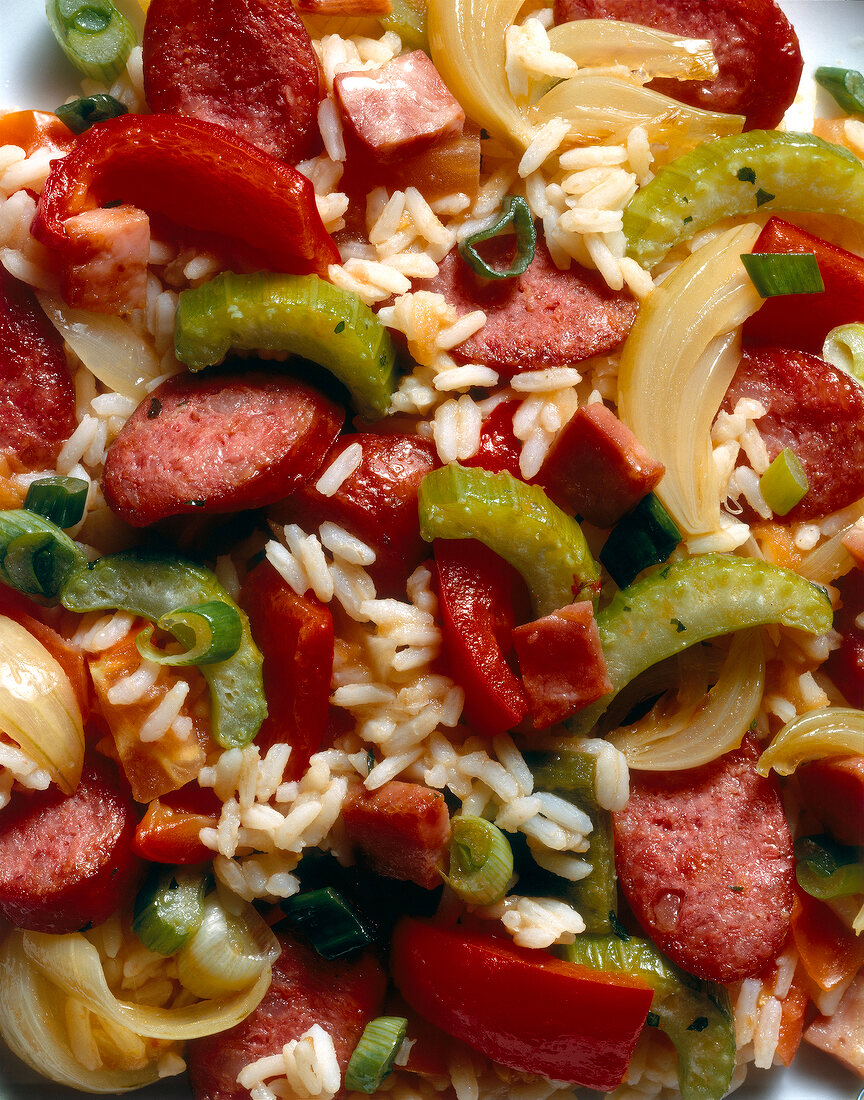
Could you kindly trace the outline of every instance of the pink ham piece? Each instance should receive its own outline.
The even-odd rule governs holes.
[[[391,780],[375,791],[368,791],[359,783],[349,789],[342,808],[346,837],[355,850],[360,862],[382,876],[413,882],[428,890],[441,885],[441,872],[445,867],[450,837],[450,823],[448,811],[442,794],[417,784]]]
[[[613,686],[609,678],[591,602],[579,601],[535,621],[514,628],[513,641],[519,661],[523,685],[528,696],[535,728],[542,729],[561,721],[610,692]]]
[[[601,403],[596,402],[580,408],[560,432],[535,480],[561,508],[601,528],[611,527],[657,485],[666,468],[651,457],[629,428]]]
[[[64,270],[63,298],[68,304],[81,309],[110,314],[128,313],[146,305],[147,266],[149,261],[150,237],[149,218],[144,211],[128,204],[113,208],[93,209],[69,218],[65,221],[65,232],[75,246],[75,255],[83,258]]]
[[[334,82],[334,91],[347,128],[376,160],[385,161],[415,155],[433,146],[448,135],[461,132],[465,121],[464,111],[445,85],[431,61],[423,51],[418,50],[393,59],[377,70],[344,72],[337,75]]]
[[[845,992],[836,1011],[829,1017],[819,1016],[804,1033],[804,1038],[807,1042],[833,1056],[859,1076],[864,1078],[864,1029],[861,1024],[864,1019],[864,972],[861,972]]]

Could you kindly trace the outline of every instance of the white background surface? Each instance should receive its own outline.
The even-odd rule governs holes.
[[[53,109],[78,90],[78,77],[56,45],[44,17],[44,0],[0,0],[0,109],[38,107]],[[864,0],[780,0],[783,7],[798,31],[806,64],[801,107],[806,113],[813,92],[808,90],[807,76],[817,65],[838,65],[864,71]],[[751,1071],[744,1086],[734,1094],[738,1100],[858,1100],[862,1083],[804,1043],[793,1070]],[[64,1100],[81,1095],[39,1079],[0,1048],[0,1100]],[[189,1096],[188,1090],[178,1082],[166,1082],[135,1094],[142,1100],[178,1100]],[[818,113],[829,116],[837,113],[826,93],[819,93],[816,100]],[[119,4],[129,17],[140,22],[141,12],[134,0]]]

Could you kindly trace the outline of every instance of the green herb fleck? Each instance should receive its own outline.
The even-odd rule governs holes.
[[[692,216],[688,215],[683,219],[683,223],[686,224],[692,221],[693,220]]]
[[[669,621],[676,626],[676,632],[680,633],[685,631],[686,627],[684,623],[680,620],[674,617]]]
[[[740,885],[730,885],[729,889],[733,892],[740,893],[744,891],[744,887]]]
[[[632,938],[620,922],[615,912],[610,910],[609,915],[609,921],[611,929],[614,935],[625,942]]]
[[[376,765],[376,760],[374,752],[371,748],[367,752],[367,776],[373,769]]]
[[[345,321],[341,320],[336,324],[334,331],[337,334],[342,332],[345,328]]]
[[[695,1019],[687,1028],[688,1031],[702,1032],[707,1027],[709,1022],[707,1017],[701,1016]]]
[[[756,183],[756,175],[754,169],[749,166],[744,166],[737,171],[737,178],[743,182]]]
[[[192,507],[199,508],[205,507],[207,501],[203,500],[197,500],[191,499],[184,502],[186,506]]]
[[[659,1027],[659,1017],[656,1013],[648,1012],[646,1019],[646,1025],[650,1027]]]
[[[774,199],[775,195],[760,188],[756,193],[756,205],[758,207]]]
[[[147,416],[148,419],[154,419],[158,417],[162,409],[162,404],[156,397],[152,398],[148,407]]]

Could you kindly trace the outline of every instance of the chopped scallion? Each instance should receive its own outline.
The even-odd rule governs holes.
[[[407,1019],[400,1017],[377,1017],[367,1024],[346,1068],[344,1085],[346,1090],[373,1093],[377,1091],[384,1080],[390,1073],[406,1035]]]
[[[861,72],[850,69],[827,67],[820,67],[815,70],[815,81],[827,90],[842,109],[850,114],[864,113],[864,77]]]
[[[0,582],[29,595],[55,600],[73,568],[84,563],[84,552],[58,526],[42,516],[26,508],[0,512]]]
[[[98,93],[93,95],[76,99],[57,108],[55,114],[76,135],[83,133],[96,123],[120,116],[127,113],[127,107],[110,95],[103,93]]]
[[[57,41],[72,64],[84,75],[109,86],[123,71],[132,48],[137,45],[137,36],[131,24],[109,0],[48,0],[47,9],[48,20]]]
[[[795,294],[812,294],[824,292],[824,284],[815,255],[811,253],[753,253],[741,255],[741,260],[751,280],[761,297],[765,298]]]
[[[189,941],[202,924],[207,875],[184,868],[165,868],[153,866],[144,885],[136,897],[134,906],[133,931],[147,948],[166,957],[174,954]]]
[[[822,900],[864,893],[864,867],[860,849],[839,844],[827,835],[798,838],[793,846],[796,859],[796,876],[799,886],[810,895]]]
[[[160,629],[170,631],[186,648],[182,653],[169,654],[155,648],[151,642],[153,627],[146,627],[137,635],[136,644],[139,652],[147,659],[166,666],[182,666],[210,664],[225,660],[236,653],[242,640],[242,625],[236,607],[214,599],[196,606],[178,609],[162,616],[157,623]]]
[[[638,505],[613,528],[599,556],[600,560],[613,580],[622,588],[627,587],[644,568],[665,562],[681,540],[681,533],[674,521],[654,493],[648,493]]]
[[[480,817],[460,816],[453,818],[451,825],[450,858],[449,875],[442,876],[459,897],[468,904],[480,906],[494,904],[504,897],[513,873],[513,852],[503,832],[490,822]]]
[[[372,941],[372,935],[355,911],[335,889],[329,887],[296,894],[282,902],[282,908],[290,924],[306,938],[320,955],[327,959],[337,959],[367,945]]]
[[[807,476],[799,460],[789,448],[784,448],[773,461],[760,479],[759,486],[762,496],[769,508],[777,515],[784,516],[804,497],[809,487]]]
[[[25,508],[44,517],[61,528],[69,528],[78,523],[84,515],[89,488],[88,482],[79,478],[60,476],[51,476],[32,482],[28,489],[24,504]]]
[[[501,215],[493,225],[466,238],[459,243],[459,253],[475,274],[487,279],[500,280],[514,277],[524,273],[534,258],[536,239],[536,233],[530,209],[526,201],[518,196],[508,196],[503,200]],[[516,237],[516,253],[510,266],[504,270],[495,269],[486,263],[477,251],[476,245],[509,231],[511,225]]]
[[[864,323],[851,323],[833,328],[827,335],[823,344],[822,355],[826,362],[852,376],[860,383],[864,384]]]

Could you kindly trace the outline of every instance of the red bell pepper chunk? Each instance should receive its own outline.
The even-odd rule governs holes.
[[[810,979],[821,989],[829,991],[849,980],[864,964],[864,939],[855,935],[825,903],[800,890],[796,890],[791,922],[792,937],[803,967]]]
[[[753,253],[813,253],[816,257],[825,288],[821,293],[776,296],[766,299],[758,311],[745,322],[742,333],[745,344],[792,348],[820,355],[826,334],[833,328],[843,324],[864,321],[864,260],[854,254],[814,236],[776,217],[768,221],[753,247]]]
[[[58,253],[66,265],[87,260],[66,232],[66,220],[107,203],[127,203],[202,234],[215,235],[224,250],[240,259],[277,272],[326,274],[328,264],[339,262],[339,255],[318,214],[312,184],[294,168],[268,155],[218,125],[190,117],[130,114],[95,125],[79,139],[71,153],[53,166],[41,195],[32,232],[41,242]]]
[[[864,756],[848,756],[844,757],[830,757],[799,766],[795,773],[803,804],[814,813],[829,832],[841,843],[851,845],[864,845]]]
[[[525,596],[517,572],[500,557],[475,540],[438,540],[433,543],[439,592],[442,633],[450,675],[465,691],[464,715],[468,724],[479,733],[494,737],[518,724],[528,711],[528,701],[520,681],[507,664],[506,657],[512,650],[512,629],[515,619],[514,592]]]
[[[334,625],[329,609],[312,596],[298,596],[266,560],[252,570],[242,588],[239,601],[249,617],[253,636],[264,657],[263,670],[264,687],[268,703],[268,714],[255,739],[262,752],[276,743],[288,743],[293,748],[284,773],[286,781],[300,778],[308,767],[309,759],[324,744],[329,715],[329,700],[334,654]]]
[[[652,1001],[652,990],[638,978],[593,970],[484,934],[468,931],[458,926],[444,927],[411,918],[402,918],[393,932],[390,969],[396,986],[412,1008],[432,1023],[508,1068],[609,1092],[621,1083]]]
[[[471,458],[464,460],[462,464],[469,467],[478,467],[494,472],[506,471],[523,481],[519,463],[522,444],[513,431],[513,418],[521,402],[514,400],[499,403],[482,425],[478,450]]]
[[[180,865],[194,864],[212,859],[214,853],[199,840],[200,829],[207,827],[215,828],[218,824],[221,807],[220,801],[212,790],[192,784],[169,793],[151,802],[136,830],[133,846],[138,855],[152,862]]]

